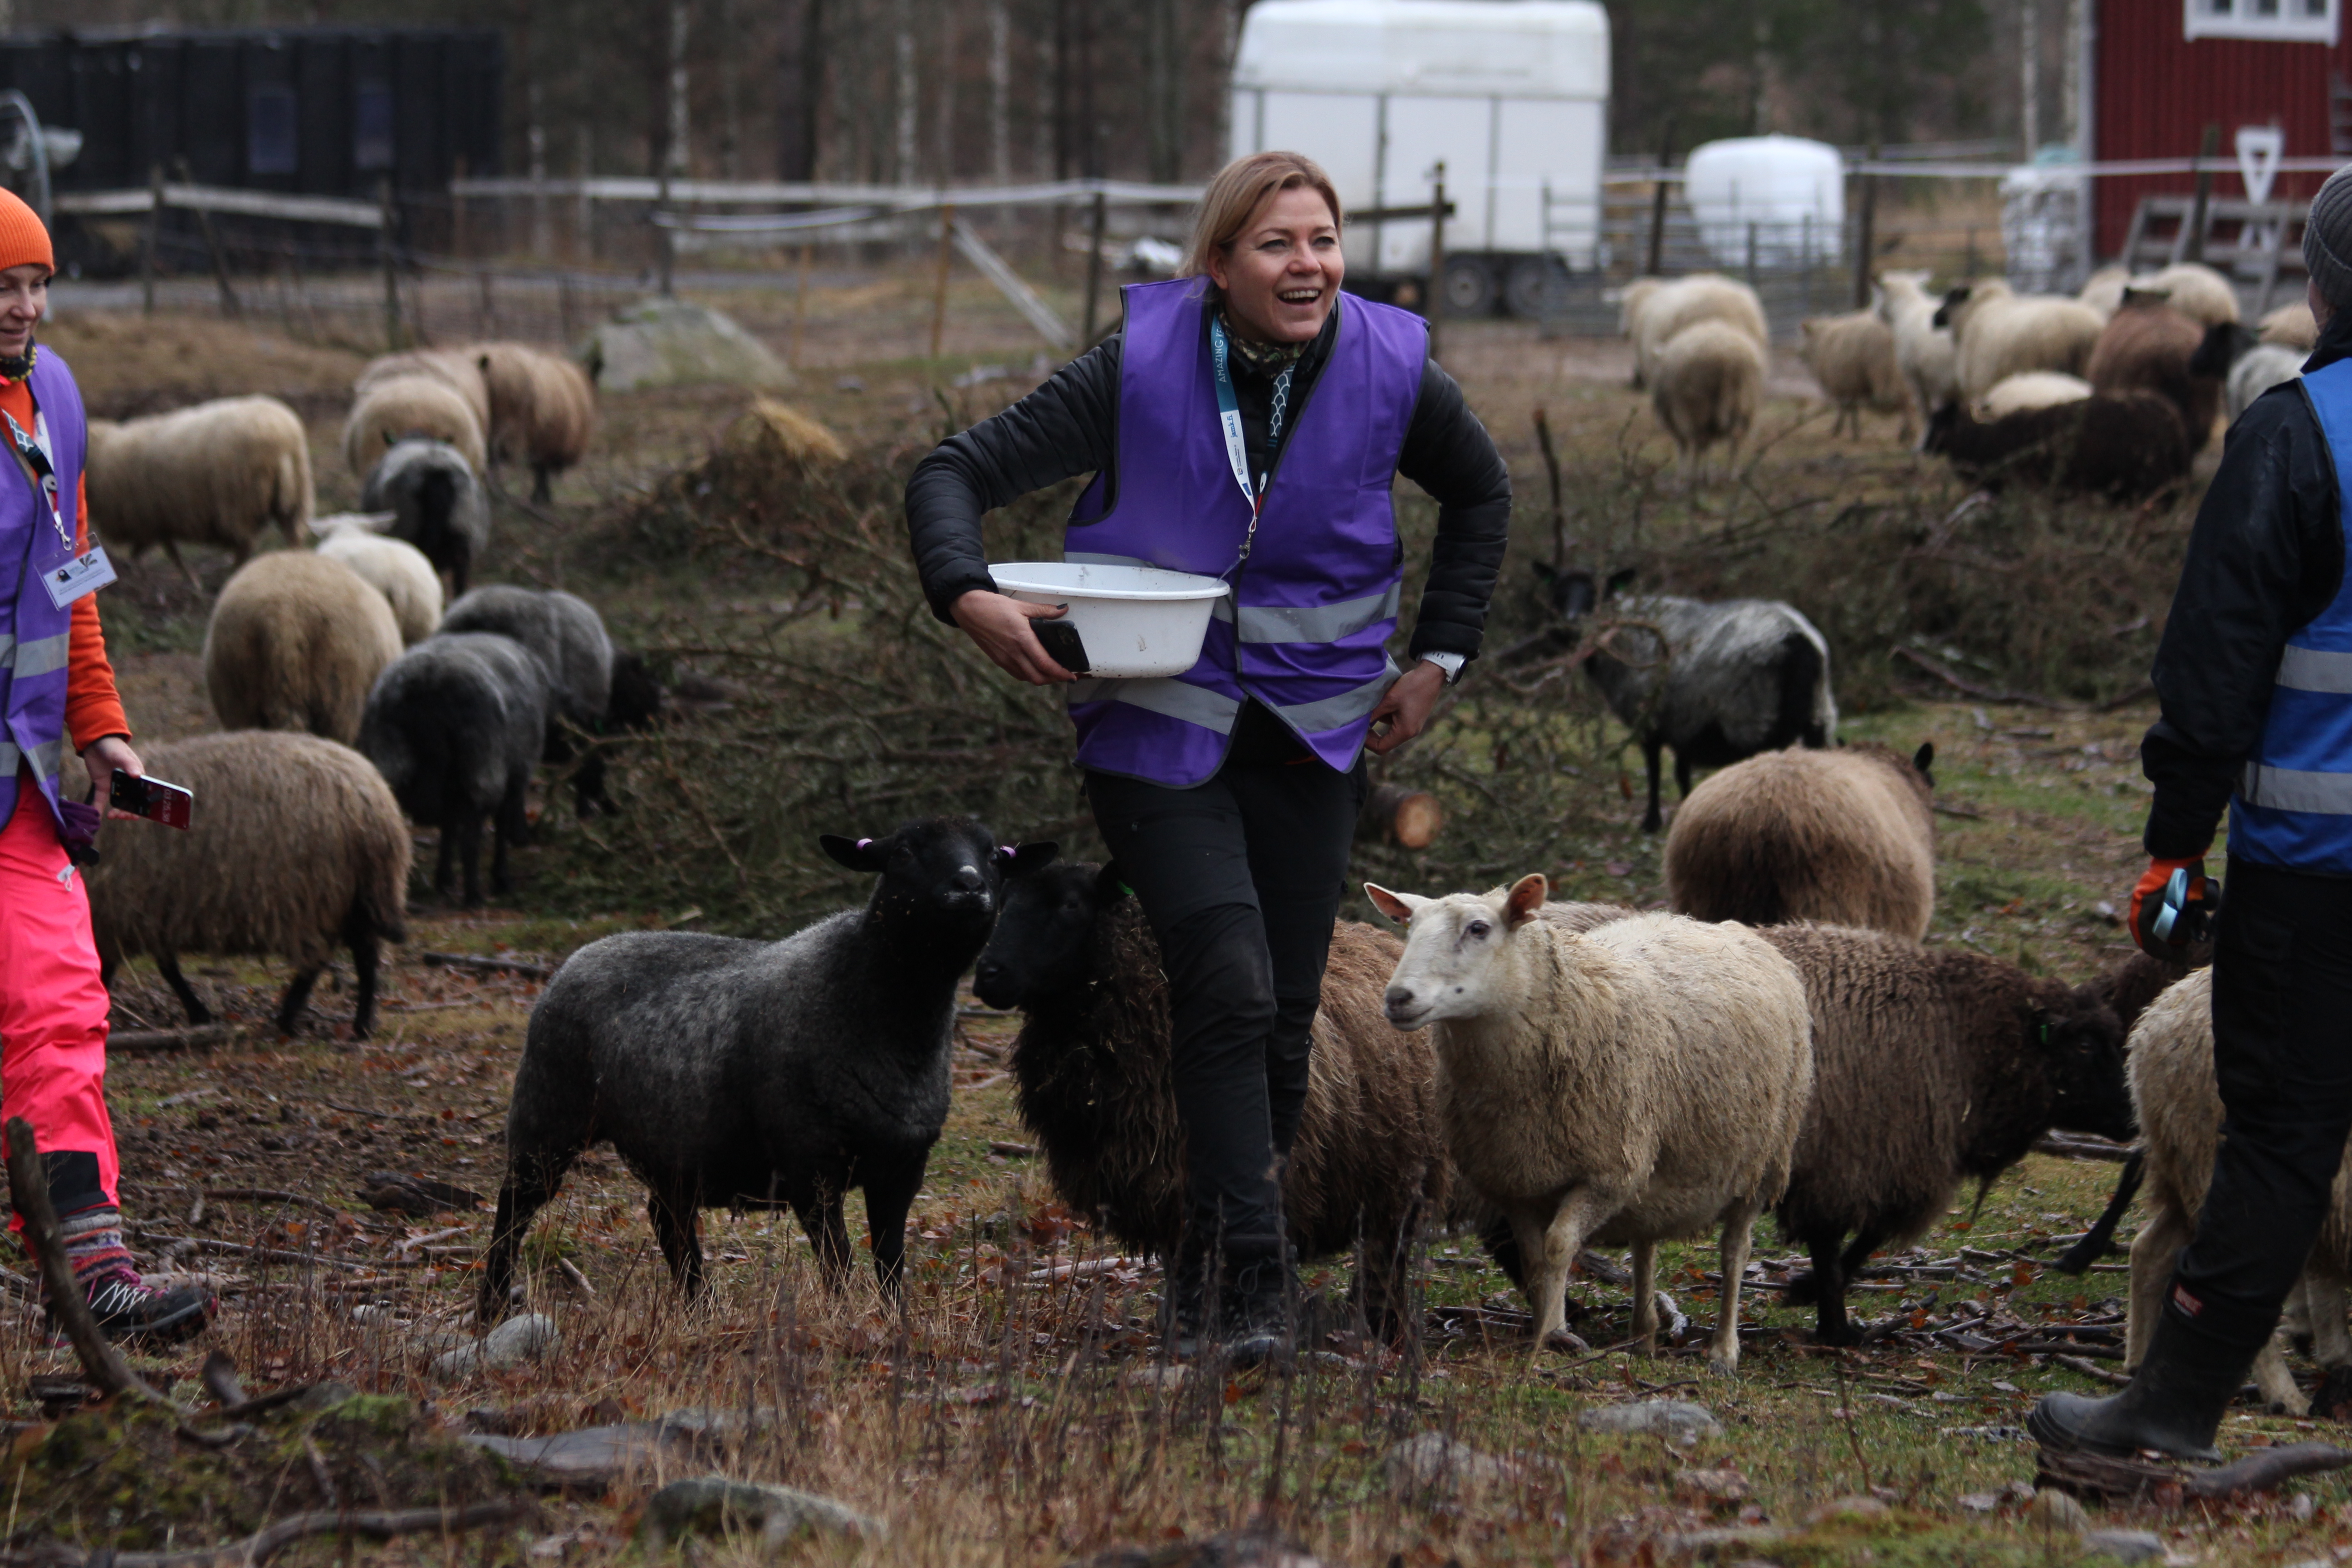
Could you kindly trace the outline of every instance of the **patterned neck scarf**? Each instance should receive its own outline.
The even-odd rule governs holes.
[[[26,353],[21,356],[0,356],[0,383],[22,381],[27,375],[37,359],[38,344],[28,342]]]
[[[1271,378],[1296,365],[1312,341],[1284,344],[1261,343],[1254,341],[1238,331],[1229,311],[1220,309],[1220,318],[1225,328],[1231,351],[1234,358],[1255,375]]]

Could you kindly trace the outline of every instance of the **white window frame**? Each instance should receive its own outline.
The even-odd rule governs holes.
[[[2340,0],[2323,0],[2325,16],[2284,14],[2299,9],[2304,0],[2277,0],[2283,14],[2273,17],[2248,15],[2256,0],[2184,0],[2184,37],[2189,40],[2213,37],[2323,44],[2332,48],[2338,43]],[[2216,4],[2228,5],[2228,14],[2215,14]]]

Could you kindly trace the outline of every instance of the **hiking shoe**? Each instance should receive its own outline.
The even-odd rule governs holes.
[[[152,1288],[134,1274],[114,1272],[91,1282],[87,1301],[99,1328],[111,1342],[149,1341],[168,1343],[194,1336],[206,1326],[213,1305],[208,1294],[192,1287]]]

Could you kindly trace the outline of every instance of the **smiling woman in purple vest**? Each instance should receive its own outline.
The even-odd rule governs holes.
[[[66,752],[78,749],[90,786],[108,782],[117,767],[137,776],[142,768],[131,745],[92,596],[47,591],[43,580],[88,545],[81,474],[87,426],[77,385],[63,360],[33,342],[47,304],[53,254],[45,226],[22,199],[0,189],[0,1116],[26,1119],[43,1152],[49,1193],[75,1275],[102,1330],[114,1338],[177,1339],[203,1329],[209,1303],[200,1291],[147,1288],[125,1248],[117,1201],[117,1152],[103,1093],[110,996],[100,979],[88,900],[66,846],[87,848],[98,816],[76,803],[82,782],[67,780]]]
[[[1340,205],[1326,174],[1301,154],[1265,152],[1227,165],[1204,194],[1181,277],[1126,289],[1124,328],[1009,409],[944,442],[915,472],[907,497],[913,547],[929,604],[1011,675],[1034,683],[1066,683],[1089,802],[1106,840],[1159,938],[1172,995],[1174,1086],[1186,1135],[1189,1236],[1169,1268],[1167,1326],[1180,1351],[1206,1333],[1241,1363],[1286,1356],[1290,1314],[1279,1174],[1306,1100],[1311,1025],[1364,785],[1364,752],[1385,752],[1422,731],[1441,689],[1475,655],[1507,538],[1511,494],[1506,467],[1450,377],[1429,359],[1422,318],[1341,293]],[[1065,536],[1067,560],[1150,565],[1223,578],[1231,584],[1193,668],[1163,679],[1080,679],[1049,658],[1030,623],[1061,612],[997,594],[982,552],[982,514],[1034,489],[1093,471]],[[1387,649],[1397,630],[1402,559],[1391,496],[1400,473],[1441,503],[1435,550],[1402,675]],[[1238,414],[1240,441],[1228,442],[1220,407]]]

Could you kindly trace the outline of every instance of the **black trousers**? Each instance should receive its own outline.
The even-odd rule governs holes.
[[[1087,776],[1087,798],[1125,883],[1134,889],[1159,941],[1171,994],[1173,1088],[1185,1136],[1189,1222],[1197,1239],[1217,1238],[1234,1260],[1268,1256],[1284,1243],[1279,1171],[1297,1131],[1307,1096],[1311,1028],[1365,783],[1363,767],[1343,774],[1310,756],[1291,762],[1230,759],[1207,784],[1183,790],[1097,772]]]
[[[2216,937],[2212,1003],[2215,1072],[2225,1115],[2211,1183],[2191,1241],[2180,1255],[2166,1310],[2183,1325],[2241,1352],[2257,1350],[2270,1332],[2326,1215],[2352,1121],[2352,879],[2304,874],[2232,858]]]

